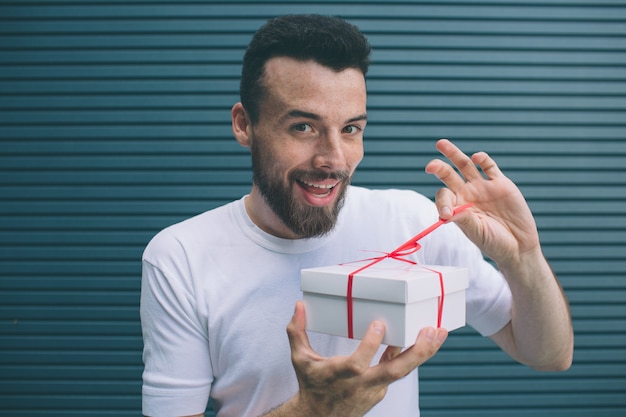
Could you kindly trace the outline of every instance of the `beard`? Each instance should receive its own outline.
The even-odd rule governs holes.
[[[330,172],[311,170],[294,170],[288,176],[288,184],[283,184],[279,170],[272,170],[272,161],[256,140],[252,142],[251,149],[253,176],[253,181],[263,197],[272,210],[290,231],[300,238],[307,238],[320,237],[328,233],[334,228],[340,211],[344,204],[346,191],[351,179],[349,173],[344,171]],[[340,181],[335,187],[340,187],[334,203],[330,206],[320,207],[311,206],[298,201],[291,190],[297,182],[303,180],[312,182],[326,179],[335,179]]]

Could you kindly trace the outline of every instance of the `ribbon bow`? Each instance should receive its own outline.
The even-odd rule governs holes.
[[[347,304],[348,338],[353,338],[353,299],[352,292],[354,276],[360,272],[388,258],[415,264],[415,262],[403,258],[418,251],[422,246],[417,242],[432,232],[442,225],[449,222],[451,220],[444,220],[440,218],[439,220],[392,251],[381,256],[365,259],[371,262],[350,273],[348,277],[346,300]],[[439,275],[441,294],[438,309],[437,327],[441,327],[441,323],[443,307],[444,291],[443,276],[441,272],[431,270]],[[452,218],[456,214],[469,208],[474,204],[468,203],[454,209]]]

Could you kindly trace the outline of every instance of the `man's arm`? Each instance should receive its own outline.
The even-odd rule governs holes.
[[[513,358],[537,370],[554,371],[566,370],[571,366],[573,351],[573,332],[568,303],[561,287],[551,269],[541,253],[537,253],[534,260],[529,258],[523,261],[527,267],[503,272],[509,283],[513,296],[512,319],[505,327],[490,337]]]
[[[472,202],[473,207],[458,214],[452,219],[467,236],[489,257],[494,260],[505,277],[511,289],[513,300],[511,322],[491,337],[500,347],[515,359],[536,369],[545,370],[564,370],[570,367],[573,354],[573,332],[568,303],[561,287],[542,253],[535,221],[523,196],[515,184],[502,173],[495,162],[484,152],[476,153],[470,158],[449,141],[443,139],[437,143],[437,149],[455,165],[458,172],[449,164],[440,160],[430,161],[425,171],[438,177],[447,187],[438,191],[436,201],[440,216],[444,219],[450,219],[453,207]]]
[[[418,366],[425,362],[437,352],[447,337],[447,331],[443,329],[426,328],[421,331],[413,346],[404,351],[397,347],[388,347],[375,367],[370,364],[381,344],[385,331],[383,322],[375,321],[371,325],[356,351],[349,356],[322,357],[311,348],[305,328],[305,312],[302,302],[297,302],[293,317],[287,328],[291,350],[292,360],[299,384],[299,392],[292,398],[263,417],[319,417],[361,417],[382,400],[385,395],[389,384],[407,375]]]

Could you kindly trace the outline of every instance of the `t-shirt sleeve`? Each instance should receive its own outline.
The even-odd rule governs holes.
[[[141,304],[140,311],[144,346],[143,357],[144,365],[142,395],[143,415],[155,417],[189,415],[203,413],[207,406],[212,380],[212,371],[209,353],[207,331],[196,314],[193,292],[185,277],[185,266],[168,265],[167,259],[175,259],[170,252],[177,250],[176,243],[165,245],[152,242],[145,251],[142,266]]]
[[[485,261],[475,263],[470,270],[470,285],[466,292],[466,309],[467,323],[479,332],[482,336],[490,336],[494,334],[504,327],[511,319],[512,296],[508,284],[499,271]]]

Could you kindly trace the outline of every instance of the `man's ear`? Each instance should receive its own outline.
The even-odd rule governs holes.
[[[252,138],[252,127],[250,119],[247,112],[240,101],[231,108],[231,117],[233,134],[238,143],[242,146],[246,147],[250,147]]]

